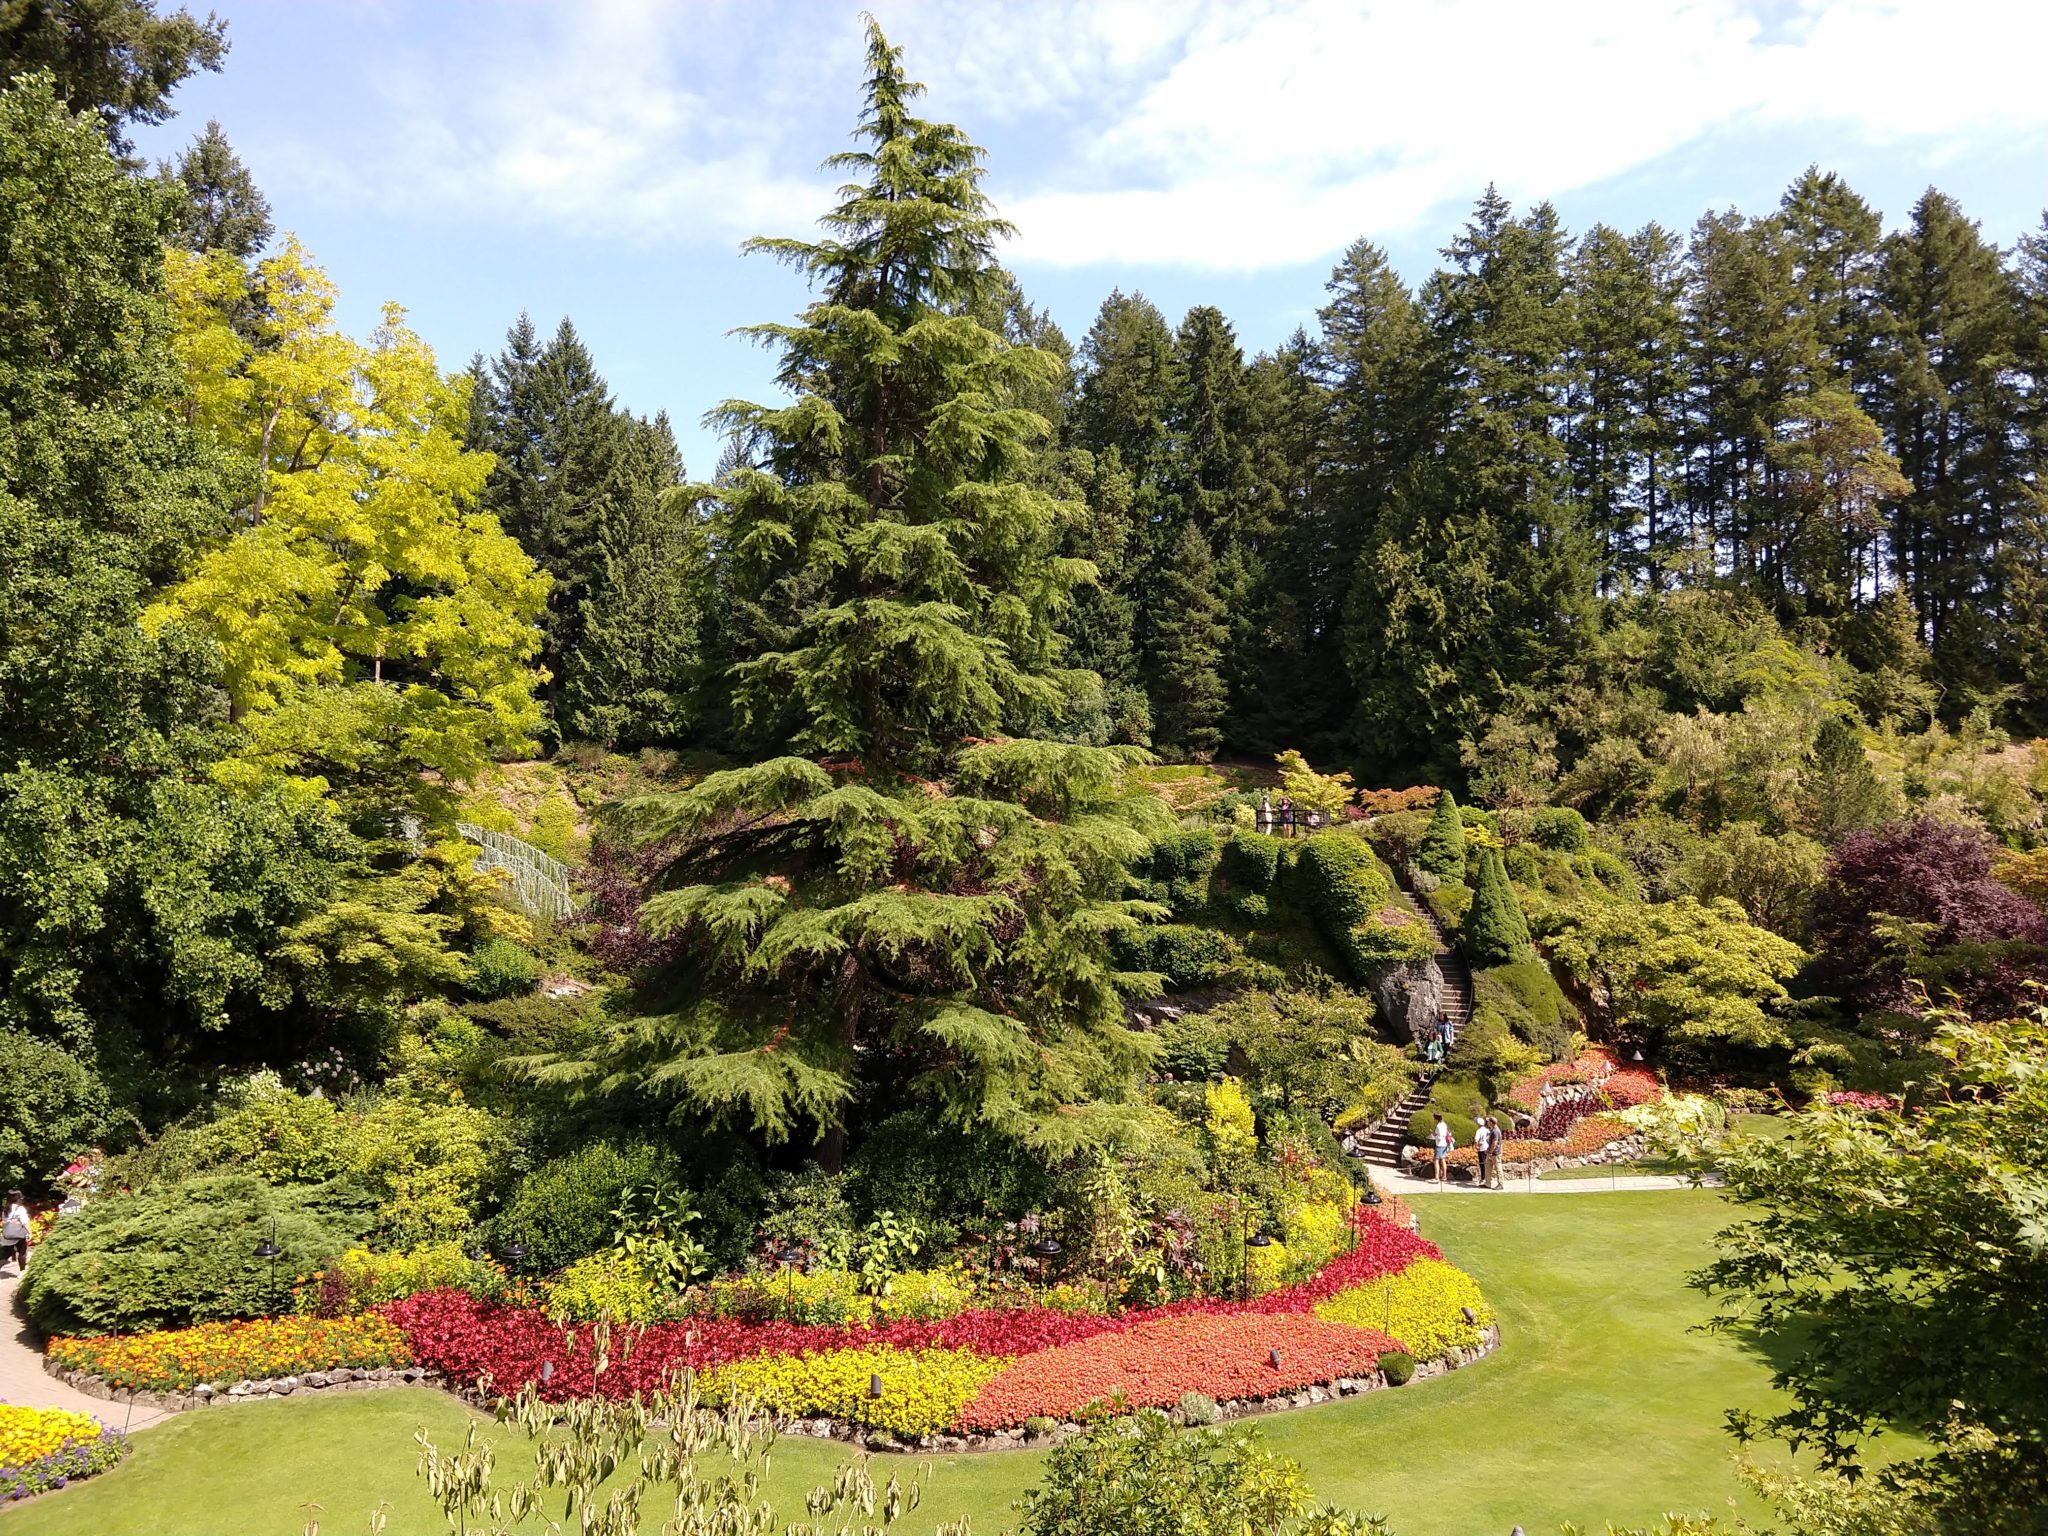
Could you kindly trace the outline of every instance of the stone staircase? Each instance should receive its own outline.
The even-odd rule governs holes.
[[[1405,1141],[1410,1118],[1428,1103],[1431,1084],[1426,1078],[1388,1111],[1387,1115],[1367,1131],[1345,1137],[1347,1149],[1372,1166],[1393,1169],[1401,1167],[1400,1151]]]
[[[1436,945],[1435,958],[1443,978],[1442,1013],[1451,1022],[1454,1041],[1471,1017],[1474,995],[1471,973],[1443,925],[1429,906],[1411,887],[1405,873],[1397,874],[1403,895],[1411,909],[1428,925]]]

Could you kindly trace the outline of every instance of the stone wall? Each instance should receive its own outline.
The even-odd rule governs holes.
[[[115,1403],[175,1412],[216,1405],[294,1396],[418,1386],[441,1388],[446,1385],[440,1373],[417,1366],[366,1369],[338,1368],[260,1381],[243,1380],[221,1387],[204,1383],[187,1390],[152,1391],[115,1385],[92,1373],[58,1367],[45,1358],[45,1372],[85,1395]]]

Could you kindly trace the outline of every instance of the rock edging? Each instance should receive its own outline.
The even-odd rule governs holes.
[[[188,1389],[153,1390],[121,1386],[92,1373],[58,1366],[44,1357],[45,1372],[83,1395],[110,1402],[172,1413],[211,1406],[311,1394],[422,1386],[446,1389],[447,1383],[438,1371],[418,1366],[363,1368],[338,1367],[265,1380],[241,1380],[221,1385],[202,1383]]]

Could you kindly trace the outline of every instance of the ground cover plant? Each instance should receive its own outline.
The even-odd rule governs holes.
[[[89,1414],[51,1408],[41,1409],[0,1402],[0,1500],[9,1502],[64,1488],[77,1481],[111,1470],[128,1454],[128,1438]]]

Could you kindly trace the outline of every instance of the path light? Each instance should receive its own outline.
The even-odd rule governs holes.
[[[1056,1258],[1063,1252],[1062,1245],[1048,1234],[1030,1248],[1033,1255],[1042,1260],[1050,1260]]]
[[[883,1394],[883,1383],[880,1374],[872,1374],[868,1386],[867,1395],[869,1399],[880,1399]]]
[[[1281,1355],[1277,1348],[1274,1348],[1269,1351],[1269,1361],[1272,1368],[1276,1370],[1280,1369],[1281,1365]]]
[[[1377,1207],[1383,1203],[1382,1197],[1375,1186],[1370,1186],[1363,1197],[1363,1203],[1370,1207]]]
[[[526,1256],[526,1250],[522,1243],[515,1239],[506,1244],[501,1250],[501,1256],[508,1266],[515,1267],[521,1263]]]
[[[257,1246],[254,1251],[254,1257],[269,1261],[271,1285],[275,1290],[277,1261],[283,1251],[275,1239],[275,1223],[273,1222],[271,1232]]]
[[[1266,1233],[1262,1231],[1251,1235],[1248,1240],[1249,1245],[1256,1248],[1264,1248],[1272,1245],[1273,1239]]]

